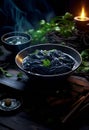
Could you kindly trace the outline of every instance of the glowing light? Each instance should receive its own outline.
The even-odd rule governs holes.
[[[80,17],[81,20],[85,20],[86,18],[85,10],[83,6],[82,9]]]
[[[87,22],[85,21],[89,21],[89,17],[86,16],[86,13],[84,8],[83,6],[80,14],[80,16],[76,16],[74,19],[77,21],[82,21],[80,22],[84,21]]]
[[[18,62],[22,63],[23,59],[18,55],[17,54],[16,58],[18,61]]]

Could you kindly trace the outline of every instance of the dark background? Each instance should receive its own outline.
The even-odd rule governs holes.
[[[41,19],[46,19],[44,20],[50,21],[51,18],[57,15],[63,15],[66,13],[64,12],[69,12],[73,14],[74,16],[79,14],[81,10],[82,6],[83,5],[84,5],[87,13],[87,15],[89,15],[88,8],[89,3],[88,0],[0,0],[0,36],[4,33],[6,32],[15,30],[16,31],[24,31],[28,29],[29,28],[34,28]]]

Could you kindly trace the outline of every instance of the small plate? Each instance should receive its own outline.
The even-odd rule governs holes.
[[[8,112],[15,110],[17,110],[21,105],[22,104],[20,99],[12,97],[4,97],[0,99],[0,110]]]

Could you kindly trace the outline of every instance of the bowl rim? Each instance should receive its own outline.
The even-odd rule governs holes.
[[[17,46],[25,44],[32,41],[32,36],[29,34],[25,32],[19,31],[10,31],[12,32],[8,32],[2,35],[1,38],[1,42],[7,45],[13,46]],[[5,40],[5,36],[7,39],[7,36],[11,35],[12,36],[16,36],[12,34],[21,34],[20,35],[21,36],[25,36],[29,39],[27,41],[20,44],[8,44]],[[17,36],[18,36],[18,35],[17,35]]]
[[[82,62],[82,58],[80,53],[75,49],[66,45],[64,45],[56,43],[44,43],[46,44],[42,44],[32,45],[23,49],[16,54],[15,58],[15,62],[19,69],[23,71],[24,73],[25,71],[25,74],[29,75],[29,74],[34,76],[43,77],[48,77],[46,78],[51,77],[58,77],[65,76],[71,74],[80,66]],[[44,74],[35,73],[31,71],[27,71],[25,70],[18,64],[17,59],[21,53],[30,48],[32,48],[40,46],[45,46],[43,45],[48,46],[48,45],[51,46],[49,45],[54,46],[60,46],[68,48],[72,50],[79,56],[80,60],[80,62],[78,62],[78,64],[75,69],[73,69],[74,67],[69,71],[64,73],[54,74],[50,75]],[[75,65],[74,64],[74,66],[75,66]]]

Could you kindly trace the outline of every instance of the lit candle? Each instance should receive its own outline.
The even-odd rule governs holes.
[[[83,6],[82,9],[80,16],[78,16],[74,17],[74,19],[76,23],[77,28],[80,30],[85,30],[87,26],[87,25],[89,22],[89,17],[87,17]]]

